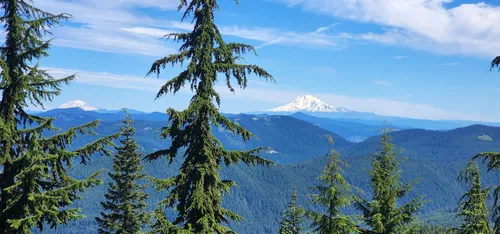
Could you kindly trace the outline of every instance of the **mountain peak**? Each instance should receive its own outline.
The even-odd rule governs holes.
[[[309,112],[351,112],[347,109],[342,107],[337,107],[330,105],[311,95],[301,95],[296,98],[292,101],[285,105],[269,110],[269,111],[274,112],[296,112],[300,111]]]
[[[96,108],[91,106],[80,100],[75,100],[73,101],[69,101],[60,106],[59,108],[65,109],[68,108],[80,108],[86,111],[92,111],[99,110]]]

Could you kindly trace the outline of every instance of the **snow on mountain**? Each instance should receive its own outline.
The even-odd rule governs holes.
[[[58,108],[64,108],[62,109],[69,108],[80,108],[86,111],[94,111],[99,110],[96,108],[91,106],[80,100],[73,100],[75,101],[70,101],[65,103]]]
[[[285,105],[275,108],[269,110],[267,111],[274,112],[297,112],[301,111],[306,112],[351,112],[347,109],[342,107],[336,107],[328,104],[313,96],[309,95],[302,95]]]

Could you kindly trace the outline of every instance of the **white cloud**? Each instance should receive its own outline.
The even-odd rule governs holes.
[[[373,81],[374,84],[383,86],[387,86],[391,85],[391,83],[387,81],[377,80],[379,81]]]
[[[279,44],[301,46],[317,46],[328,47],[334,49],[339,49],[343,48],[345,44],[344,42],[346,38],[340,35],[329,35],[322,32],[338,24],[333,24],[329,26],[320,28],[313,32],[307,33],[299,33],[291,31],[281,31],[277,29],[256,27],[250,28],[235,26],[221,26],[219,29],[222,34],[228,36],[233,36],[250,40],[251,40],[263,43],[255,47],[258,48],[256,49],[275,44]],[[121,28],[121,30],[139,35],[145,35],[155,37],[161,37],[169,33],[174,32],[169,30],[150,27],[133,27],[131,28]],[[188,29],[189,25],[185,25],[177,28],[184,30]]]
[[[318,28],[315,32],[317,33],[321,33],[326,31],[330,29],[339,24],[341,23],[335,23],[329,26],[323,27]]]
[[[398,60],[409,58],[409,56],[394,56],[391,58]]]
[[[132,76],[112,74],[103,72],[94,72],[82,71],[70,69],[63,69],[51,67],[45,67],[42,69],[50,71],[48,72],[55,77],[64,77],[76,74],[75,82],[79,83],[118,88],[141,90],[153,92],[157,92],[165,82],[165,80],[154,78],[148,78]]]
[[[478,114],[471,114],[444,110],[428,104],[405,102],[375,97],[358,97],[325,93],[311,92],[310,94],[315,96],[328,103],[336,106],[343,107],[356,111],[365,112],[372,112],[380,115],[437,120],[442,119],[468,120],[487,121],[499,121],[499,119]],[[156,93],[165,82],[165,80],[153,78],[146,78],[106,73],[54,68],[49,67],[44,69],[49,70],[52,75],[59,77],[70,75],[76,73],[78,75],[75,82],[80,83],[117,88],[148,91]],[[216,86],[216,90],[221,94],[223,100],[237,100],[266,102],[271,107],[278,106],[288,102],[298,96],[304,94],[304,92],[270,83],[264,83],[264,80],[252,80],[250,85],[246,90],[237,89],[235,93],[230,92],[224,85],[220,85]],[[179,92],[186,94],[191,93],[190,89],[186,88]],[[257,111],[255,110],[244,110],[247,111]]]
[[[57,46],[99,51],[118,53],[150,55],[157,57],[175,52],[178,46],[172,43],[169,44],[159,39],[169,33],[187,31],[192,29],[193,25],[187,22],[181,22],[177,19],[173,20],[163,19],[157,17],[153,18],[134,9],[142,7],[152,7],[164,10],[175,10],[178,4],[178,0],[146,0],[142,1],[128,0],[105,1],[97,0],[35,0],[36,6],[54,13],[68,12],[74,16],[69,20],[74,24],[68,24],[62,27],[56,27],[52,29],[56,38],[53,43]],[[261,43],[257,48],[261,48],[269,45],[278,44],[302,46],[319,46],[337,49],[343,48],[345,37],[324,33],[340,23],[335,23],[328,26],[319,28],[309,33],[301,33],[290,31],[284,31],[273,28],[229,26],[223,25],[219,27],[222,34],[251,40]]]
[[[468,4],[462,4],[452,7],[446,7],[453,0],[317,0],[276,0],[287,4],[292,7],[299,6],[305,10],[361,22],[373,23],[391,28],[385,33],[368,33],[357,35],[345,35],[354,38],[369,40],[384,43],[401,45],[449,54],[470,54],[490,57],[496,54],[500,49],[500,7],[487,4],[483,2]]]
[[[186,24],[162,19],[154,19],[146,15],[137,12],[133,10],[138,7],[152,7],[159,8],[163,10],[175,10],[178,4],[177,0],[142,0],[144,1],[122,0],[105,1],[97,0],[72,0],[68,1],[58,0],[35,0],[35,6],[46,10],[52,13],[69,13],[73,16],[70,20],[70,24],[66,24],[62,27],[54,27],[52,30],[56,39],[52,44],[59,46],[82,49],[118,53],[125,53],[158,56],[167,54],[175,51],[166,45],[165,41],[160,40],[156,37],[121,30],[121,28],[127,28],[142,27],[154,25],[160,25],[177,29],[186,28]]]

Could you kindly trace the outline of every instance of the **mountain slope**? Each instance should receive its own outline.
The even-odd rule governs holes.
[[[77,100],[73,101],[69,101],[61,105],[59,108],[65,109],[66,108],[81,108],[82,110],[89,111],[94,111],[99,110],[96,108],[91,106],[80,100]]]
[[[264,157],[287,161],[287,155],[300,158],[301,163],[291,164],[281,164],[275,167],[266,168],[262,167],[250,168],[243,166],[223,167],[221,179],[234,179],[240,186],[233,189],[224,199],[225,207],[232,210],[245,217],[246,221],[238,224],[231,224],[235,231],[243,234],[276,233],[281,213],[286,204],[293,185],[297,185],[302,206],[310,207],[306,202],[307,189],[315,183],[325,164],[324,155],[328,149],[324,134],[329,132],[297,119],[287,116],[266,116],[236,115],[230,117],[255,133],[260,138],[245,145],[226,132],[214,130],[223,143],[231,148],[247,148],[259,145],[271,147],[284,155],[268,153]],[[399,148],[404,148],[403,155],[409,159],[401,164],[403,181],[422,178],[410,195],[425,195],[425,199],[430,201],[422,210],[423,215],[429,215],[436,211],[449,210],[454,207],[466,188],[462,183],[456,183],[456,177],[468,159],[478,152],[496,150],[500,150],[500,128],[477,125],[448,131],[404,130],[390,134]],[[369,198],[368,176],[365,170],[370,167],[370,160],[368,156],[378,148],[378,137],[372,137],[362,143],[352,144],[334,135],[338,151],[351,166],[345,170],[345,177],[353,184],[364,190],[364,197]],[[75,206],[83,208],[87,216],[85,220],[71,223],[69,227],[63,226],[56,231],[47,231],[43,233],[95,233],[96,225],[93,219],[100,211],[99,202],[106,190],[104,185],[90,190],[81,201],[76,202]],[[167,147],[169,142],[158,139],[158,133],[153,131],[166,123],[158,121],[136,120],[138,142],[143,150],[147,152]],[[102,168],[110,169],[112,161],[111,157],[96,157],[86,166],[78,165],[71,171],[78,179]],[[174,174],[182,157],[178,157],[174,165],[168,165],[165,161],[145,162],[148,175],[165,177]],[[100,135],[116,132],[120,126],[118,122],[105,122],[97,129]],[[483,181],[486,186],[500,180],[500,175],[483,172]],[[154,208],[158,201],[166,195],[155,192],[152,188],[148,188],[151,197],[150,208]],[[77,144],[83,144],[93,139],[87,138],[79,138]]]
[[[304,113],[298,112],[291,115],[290,116],[297,119],[303,120],[317,126],[329,131],[337,134],[343,137],[352,142],[360,142],[372,136],[379,135],[381,131],[385,126],[380,123],[372,124],[365,124],[352,121],[345,120],[341,120],[325,118],[321,118],[306,114]],[[389,127],[395,130],[399,130],[399,128],[394,126],[387,125],[386,127]]]
[[[336,107],[328,104],[324,102],[317,98],[310,95],[303,95],[298,97],[292,101],[282,106],[268,110],[271,112],[296,112],[300,111],[311,112],[351,112],[347,109],[342,107]]]

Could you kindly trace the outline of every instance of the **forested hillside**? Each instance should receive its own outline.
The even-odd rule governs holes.
[[[324,153],[328,150],[328,142],[324,139],[325,134],[333,135],[339,152],[351,166],[345,169],[345,176],[349,182],[365,191],[363,196],[369,196],[368,175],[366,171],[370,166],[369,156],[379,148],[377,135],[361,143],[349,143],[337,135],[303,121],[285,116],[258,117],[250,115],[237,115],[230,117],[256,134],[258,139],[246,146],[231,134],[214,130],[215,134],[230,148],[251,147],[255,145],[269,146],[278,153],[265,153],[265,157],[283,162],[272,168],[258,167],[251,170],[245,166],[233,166],[223,169],[222,176],[235,178],[240,186],[223,199],[225,205],[245,217],[246,221],[230,226],[240,233],[275,233],[283,210],[293,186],[297,186],[300,204],[308,207],[306,196],[309,192],[309,187],[317,183],[316,179],[325,165]],[[424,200],[428,201],[421,211],[421,219],[432,224],[457,225],[461,221],[455,218],[453,213],[458,200],[466,189],[465,185],[456,182],[456,177],[463,168],[467,160],[478,152],[500,150],[500,128],[478,125],[448,131],[404,130],[392,133],[393,141],[399,148],[403,149],[402,155],[407,157],[407,161],[402,163],[403,181],[420,178],[419,183],[415,184],[411,196],[424,195]],[[74,205],[83,207],[88,218],[65,227],[59,227],[59,233],[67,233],[70,229],[78,233],[81,229],[93,230],[97,227],[93,219],[100,211],[99,201],[94,197],[102,197],[107,188],[103,185],[89,191],[89,195]],[[156,130],[162,122],[139,120],[133,123],[137,130],[136,137],[141,149],[147,152],[157,149],[167,142],[158,139]],[[99,157],[86,167],[77,166],[73,172],[75,176],[80,177],[103,168],[111,168],[112,159],[108,157]],[[146,172],[152,176],[175,173],[178,163],[170,166],[164,162],[146,163]],[[104,122],[98,130],[100,136],[114,132],[121,126],[121,122]],[[484,173],[483,180],[485,185],[491,185],[500,180],[500,175]],[[148,188],[150,196],[150,209],[157,203],[164,193],[156,193],[152,188]],[[77,117],[68,114],[66,120],[61,119],[57,122],[65,121],[69,126]],[[484,135],[490,136],[492,140],[484,140]]]

